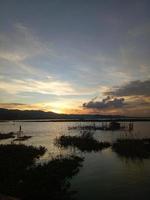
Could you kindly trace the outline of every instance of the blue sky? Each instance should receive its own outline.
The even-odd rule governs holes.
[[[150,60],[149,56],[150,48],[150,14],[149,10],[150,2],[145,0],[132,0],[128,1],[106,0],[29,0],[15,0],[9,1],[5,0],[1,0],[0,13],[0,92],[1,96],[0,103],[0,107],[24,109],[34,109],[51,110],[55,112],[74,113],[108,113],[138,115],[149,115],[150,99],[145,88],[150,89]],[[124,88],[130,90],[136,86],[138,92],[132,95],[125,91],[125,95],[121,93],[120,97],[115,91]],[[90,101],[97,103],[108,103],[109,106],[92,107],[86,106]],[[115,99],[119,99],[124,98],[124,103],[118,107],[113,103]],[[105,102],[108,93],[112,96]],[[138,91],[146,91],[141,93]],[[139,109],[136,109],[137,104]]]

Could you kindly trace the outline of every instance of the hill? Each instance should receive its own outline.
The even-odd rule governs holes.
[[[39,110],[12,110],[0,108],[0,120],[18,120],[39,119],[71,119],[84,120],[84,119],[88,120],[93,119],[91,120],[102,118],[124,118],[123,116],[115,115],[116,116],[108,115],[95,115],[83,114],[85,115],[79,114],[59,114],[52,112],[46,112]]]

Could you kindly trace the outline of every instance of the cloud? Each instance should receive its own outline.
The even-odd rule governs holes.
[[[47,103],[39,103],[31,104],[15,103],[0,103],[0,108],[12,109],[27,110],[39,110],[48,111],[46,110],[50,111],[51,110],[51,106],[46,104]]]
[[[10,106],[23,106],[28,104],[20,103],[0,103],[0,106],[4,107],[3,106],[5,107]]]
[[[93,101],[93,100],[86,103],[83,103],[83,108],[90,109],[101,110],[112,109],[117,108],[121,108],[125,106],[126,104],[124,102],[124,98],[112,98],[109,96],[108,96],[101,101]]]
[[[7,78],[6,80],[5,76],[0,76],[0,92],[3,93],[3,97],[9,94],[11,94],[11,98],[19,95],[24,97],[24,94],[28,96],[32,97],[32,95],[36,93],[40,95],[46,95],[45,97],[45,98],[49,97],[47,95],[60,96],[62,97],[69,96],[69,98],[79,99],[83,100],[82,99],[86,97],[91,98],[93,95],[101,93],[101,95],[104,91],[108,90],[108,88],[103,86],[99,87],[98,85],[95,89],[95,86],[91,86],[87,87],[83,85],[79,87],[77,84],[74,84],[69,81],[65,81],[57,79],[57,78],[52,76],[48,76],[45,78],[40,79],[30,78],[24,78],[20,79],[16,78]]]
[[[149,23],[145,23],[147,24],[143,24],[139,26],[137,26],[128,31],[128,34],[132,37],[138,37],[148,35],[149,37],[150,31],[150,27]]]
[[[0,41],[1,45],[0,52],[0,57],[7,60],[14,61],[22,61],[28,57],[29,57],[41,54],[48,52],[50,53],[50,51],[46,46],[45,44],[41,42],[37,36],[27,27],[19,23],[14,25],[13,24],[11,35],[7,33],[8,34],[1,33],[0,36]]]
[[[0,80],[0,89],[10,94],[18,94],[23,92],[36,93],[42,94],[61,95],[68,95],[75,94],[77,93],[70,83],[69,83],[66,81],[63,82],[61,81],[50,79],[52,80],[45,80],[39,81],[41,80],[27,79],[21,80],[17,79],[13,79],[8,81],[2,80]]]
[[[116,87],[113,89],[104,93],[105,95],[122,96],[145,96],[149,97],[150,95],[150,80],[148,80],[142,81],[138,80],[136,81],[132,81],[128,83],[125,85]]]
[[[48,48],[46,44],[40,40],[36,34],[27,27],[21,24],[22,23],[18,23],[14,25],[13,24],[11,34],[1,32],[0,35],[0,64],[1,74],[4,70],[4,72],[9,71],[13,68],[13,69],[17,74],[20,70],[30,75],[34,75],[38,76],[40,74],[44,73],[44,71],[41,66],[40,70],[36,65],[32,64],[27,64],[27,60],[41,56],[45,56],[46,54],[49,58],[54,57],[56,57],[56,53],[50,47]],[[4,66],[4,62],[8,64]]]
[[[77,109],[79,112],[83,112],[82,111],[79,106],[80,104],[81,106],[81,102],[80,100],[68,99],[62,98],[60,97],[54,101],[52,100],[43,101],[39,101],[35,103],[22,103],[16,102],[18,103],[9,102],[1,103],[0,101],[0,108],[14,109],[25,110],[37,110],[50,111],[58,113],[77,113]]]

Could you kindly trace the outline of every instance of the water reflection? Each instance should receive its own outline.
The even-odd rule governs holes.
[[[77,195],[77,199],[80,200],[84,199],[88,200],[95,199],[93,200],[106,199],[134,199],[132,198],[141,199],[150,199],[149,187],[150,183],[150,159],[129,159],[129,157],[119,156],[119,153],[114,151],[110,148],[105,149],[99,152],[82,152],[77,149],[71,148],[67,149],[57,147],[54,143],[55,138],[63,135],[67,135],[71,136],[75,135],[79,136],[81,131],[73,130],[68,130],[68,126],[74,126],[77,124],[74,122],[40,122],[42,123],[34,122],[16,122],[13,124],[7,122],[5,123],[0,123],[0,132],[18,131],[20,124],[25,134],[26,135],[30,135],[33,137],[28,141],[21,142],[24,144],[31,144],[35,146],[39,146],[40,145],[44,146],[49,150],[41,158],[40,162],[43,162],[51,160],[51,158],[60,155],[70,155],[70,153],[74,153],[75,155],[82,156],[85,158],[83,165],[79,172],[71,181],[71,185],[72,190],[78,191]],[[150,129],[150,122],[135,122],[134,125],[134,132],[118,131],[108,131],[96,130],[94,134],[94,138],[100,142],[106,141],[111,143],[116,141],[119,137],[120,139],[133,138],[145,138],[150,137],[149,131]],[[10,140],[0,141],[0,142],[4,144],[12,142]],[[83,125],[87,124],[87,122],[82,122]]]

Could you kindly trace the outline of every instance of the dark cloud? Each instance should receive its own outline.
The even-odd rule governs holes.
[[[7,106],[19,106],[26,105],[28,104],[18,103],[0,103],[0,105]]]
[[[23,107],[28,106],[28,104],[18,103],[0,103],[0,108],[14,109],[17,109]]]
[[[101,101],[94,101],[92,100],[86,103],[83,103],[83,108],[90,109],[102,110],[107,109],[117,108],[121,108],[125,105],[127,105],[124,102],[124,98],[114,98],[112,99],[111,97],[107,96],[106,98]]]
[[[150,80],[146,80],[144,81],[136,80],[138,81],[133,81],[123,86],[114,88],[113,90],[106,92],[105,91],[105,95],[122,96],[138,96],[142,95],[143,96],[148,96],[146,97],[150,96]]]

